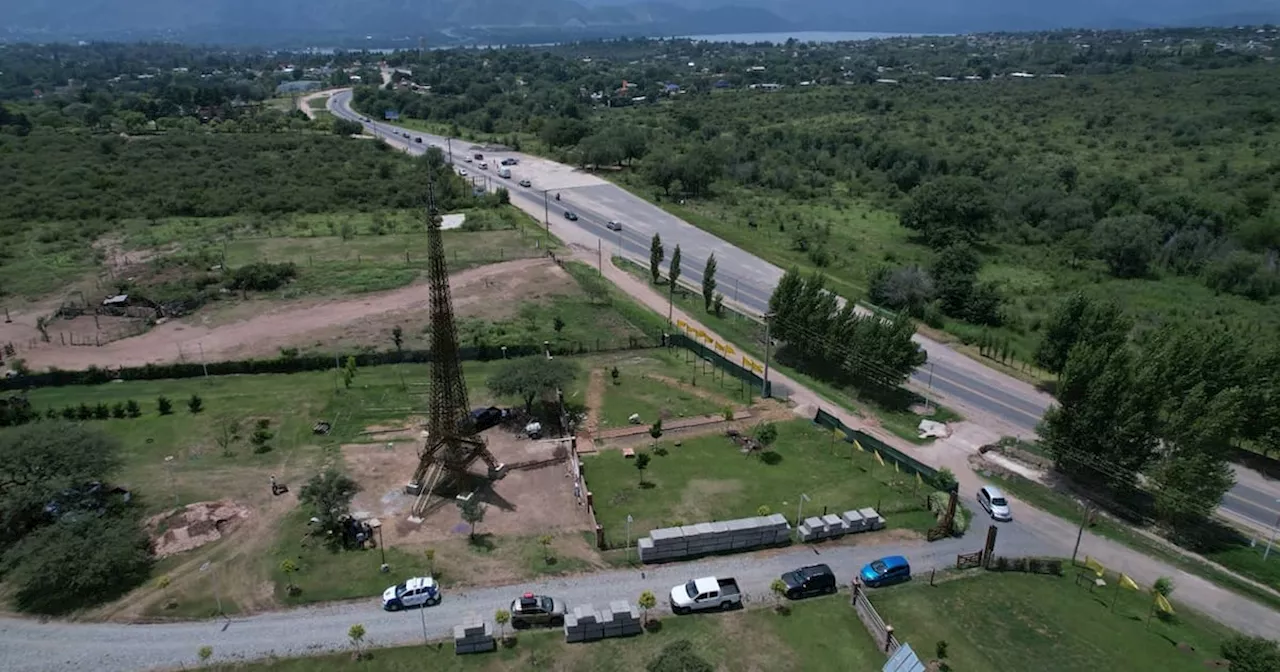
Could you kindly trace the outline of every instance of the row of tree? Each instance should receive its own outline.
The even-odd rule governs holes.
[[[1058,405],[1045,415],[1039,435],[1062,473],[1106,491],[1124,503],[1145,508],[1143,501],[1149,493],[1152,515],[1171,530],[1187,535],[1214,510],[1235,479],[1229,461],[1236,446],[1247,442],[1266,452],[1280,450],[1280,345],[1263,336],[1183,323],[1170,323],[1135,339],[1132,321],[1113,304],[1076,295],[1057,309],[1035,358],[1038,364],[1060,374],[1057,390]]]
[[[769,301],[771,337],[781,342],[778,358],[824,380],[874,389],[894,388],[906,381],[913,370],[925,363],[928,355],[912,341],[916,327],[908,314],[900,313],[888,318],[862,311],[852,302],[844,300],[827,288],[824,276],[816,273],[805,275],[794,267],[783,276]]]

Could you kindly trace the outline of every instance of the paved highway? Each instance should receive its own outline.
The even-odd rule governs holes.
[[[367,121],[350,107],[349,89],[331,95],[328,108],[337,116],[361,122],[370,131],[415,155],[434,145],[450,151],[453,163],[480,186],[507,188],[513,201],[534,210],[542,206],[549,228],[574,227],[599,238],[603,253],[627,257],[647,266],[650,240],[658,232],[666,245],[668,261],[676,243],[682,247],[682,278],[699,287],[706,258],[714,252],[718,263],[717,282],[727,301],[747,312],[763,314],[783,270],[692,225],[617,186],[564,165],[520,153],[504,151],[498,157],[519,157],[510,180],[496,177],[497,165],[486,171],[463,159],[483,149],[470,142],[429,134],[378,121]],[[917,335],[914,340],[928,353],[928,362],[910,376],[912,385],[940,403],[951,406],[969,418],[1003,433],[1030,437],[1044,412],[1054,403],[1053,398],[1029,384],[989,368],[933,340]],[[1223,512],[1256,528],[1270,528],[1280,515],[1280,484],[1243,477],[1221,503]],[[622,223],[622,231],[611,231],[605,227],[609,220]],[[563,218],[567,209],[580,215],[576,223]],[[530,188],[518,186],[519,179],[530,179]]]

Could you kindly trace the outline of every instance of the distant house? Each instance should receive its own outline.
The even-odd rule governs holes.
[[[883,84],[898,84],[899,82],[897,79],[881,78],[875,80],[876,83]]]
[[[713,85],[714,88],[719,89],[724,89],[732,87],[727,80],[721,79],[716,81]]]
[[[663,88],[664,92],[668,94],[674,94],[679,92],[681,87],[677,84],[673,83],[666,83]]]

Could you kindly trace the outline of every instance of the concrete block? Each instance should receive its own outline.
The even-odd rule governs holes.
[[[696,530],[698,535],[710,535],[714,534],[716,530],[711,523],[703,522],[705,523],[698,523],[693,526]]]
[[[671,528],[664,528],[651,530],[650,537],[657,543],[674,539],[678,539],[684,537],[682,528],[676,527]]]
[[[727,530],[731,532],[736,532],[744,530],[754,529],[757,527],[753,521],[754,520],[749,518],[747,519],[736,519],[724,522],[724,524]]]
[[[866,521],[858,511],[851,510],[843,513],[842,517],[845,521],[850,531],[862,531],[865,527]]]
[[[694,537],[698,536],[699,532],[696,525],[686,525],[680,527],[681,532],[684,537]]]
[[[827,514],[821,518],[828,528],[829,531],[839,531],[842,533],[847,527],[843,520],[838,515],[832,514]]]
[[[767,517],[768,523],[773,526],[785,526],[789,527],[787,520],[781,513],[775,513]]]
[[[591,604],[574,607],[573,614],[579,626],[584,626],[590,624],[595,624],[597,621],[597,615]]]
[[[630,614],[634,611],[632,605],[624,599],[610,602],[609,608],[610,612],[616,616],[620,614]]]
[[[572,643],[575,642],[583,642],[584,637],[581,631],[577,629],[569,630],[571,629],[566,629],[566,642]]]

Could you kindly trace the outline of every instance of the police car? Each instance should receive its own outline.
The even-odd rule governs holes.
[[[401,609],[437,605],[442,600],[438,585],[432,577],[416,577],[398,585],[387,588],[382,595],[383,608],[388,611],[397,611]]]

